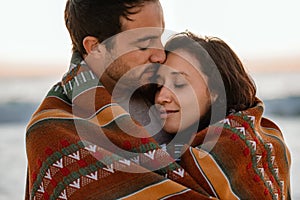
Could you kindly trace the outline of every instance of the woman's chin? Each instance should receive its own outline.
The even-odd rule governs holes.
[[[178,128],[165,126],[164,125],[163,130],[167,133],[173,135],[177,134],[179,130]]]

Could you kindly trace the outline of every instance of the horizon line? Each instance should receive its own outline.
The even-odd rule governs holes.
[[[39,62],[23,62],[19,61],[19,62],[14,61],[12,62],[4,61],[0,61],[0,77],[38,77],[62,75],[67,72],[69,66],[69,62],[61,61],[52,62],[48,62],[43,64]],[[250,74],[253,73],[285,72],[300,72],[300,56],[283,56],[285,57],[277,58],[279,57],[273,58],[263,57],[259,58],[241,59],[242,62],[245,68]],[[26,66],[30,66],[29,68]]]

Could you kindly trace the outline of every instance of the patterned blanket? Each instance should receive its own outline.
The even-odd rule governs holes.
[[[57,83],[49,92],[33,116],[27,127],[26,140],[26,146],[28,161],[28,169],[26,195],[25,199],[157,199],[290,199],[290,182],[289,178],[290,154],[279,129],[272,121],[262,118],[263,110],[263,104],[259,101],[256,107],[227,116],[225,119],[198,133],[190,145],[185,145],[180,161],[176,161],[165,148],[161,147],[125,110],[112,100],[111,96],[84,62],[75,57],[68,72],[61,82]]]

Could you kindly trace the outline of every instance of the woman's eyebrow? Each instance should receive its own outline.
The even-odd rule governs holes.
[[[183,75],[187,77],[188,77],[188,74],[182,71],[177,71],[175,72],[171,72],[171,75],[178,75],[176,76],[180,75]]]

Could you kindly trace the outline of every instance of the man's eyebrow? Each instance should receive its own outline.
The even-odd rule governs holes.
[[[139,38],[132,43],[137,43],[149,40],[154,39],[156,39],[160,37],[161,36],[153,35],[151,36],[146,36],[142,38]]]

